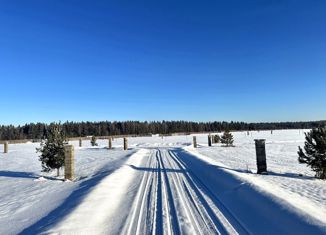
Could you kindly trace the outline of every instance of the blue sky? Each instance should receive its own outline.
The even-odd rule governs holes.
[[[71,120],[75,121],[120,120],[184,120],[205,121],[216,120],[263,121],[320,120],[326,118],[326,29],[326,2],[321,0],[263,0],[167,1],[118,1],[34,0],[26,1],[6,0],[0,2],[0,124],[20,124],[39,121],[44,122]]]

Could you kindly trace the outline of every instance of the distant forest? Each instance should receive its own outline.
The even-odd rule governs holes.
[[[201,122],[179,121],[159,121],[145,122],[133,121],[115,122],[104,121],[100,122],[66,122],[61,124],[68,138],[75,137],[98,136],[125,135],[139,135],[162,134],[182,133],[205,132],[218,132],[226,130],[234,131],[259,130],[293,129],[307,129],[325,126],[326,121],[293,122],[265,123],[226,122]],[[0,125],[0,140],[15,140],[26,139],[37,140],[43,138],[50,124],[38,123],[33,123],[20,126],[6,125]]]

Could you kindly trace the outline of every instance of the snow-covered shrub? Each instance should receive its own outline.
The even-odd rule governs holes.
[[[97,140],[95,136],[92,136],[91,141],[91,146],[98,146],[98,144],[96,142]]]
[[[214,134],[213,141],[215,143],[220,143],[220,139],[221,139],[219,135],[217,133],[215,136]]]

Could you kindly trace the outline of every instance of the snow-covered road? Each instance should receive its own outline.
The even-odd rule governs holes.
[[[204,183],[194,176],[182,162],[177,155],[172,149],[161,148],[152,150],[144,166],[140,167],[130,166],[136,170],[143,172],[140,186],[137,193],[137,197],[134,202],[132,211],[125,226],[123,234],[228,234],[236,234],[238,229],[243,235],[247,233],[246,229],[239,224],[233,217],[232,220],[235,224],[235,228],[231,225],[229,221],[217,206],[219,201],[209,196],[211,193]],[[231,216],[228,212],[227,217]]]

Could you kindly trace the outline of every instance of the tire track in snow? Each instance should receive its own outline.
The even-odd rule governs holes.
[[[157,173],[155,176],[155,182],[157,186],[156,195],[154,195],[156,199],[155,208],[155,215],[153,227],[152,231],[155,231],[155,234],[159,235],[163,234],[163,214],[162,189],[162,185],[161,168],[158,160],[158,156],[156,154],[156,159]]]
[[[125,228],[127,227],[125,234],[129,235],[138,234],[164,234],[165,230],[169,234],[179,234],[176,229],[177,217],[173,215],[175,212],[169,191],[169,187],[166,181],[165,170],[161,160],[160,152],[156,150],[152,150],[149,156],[145,167],[139,167],[138,170],[144,171],[136,197],[132,207],[132,213],[128,219]],[[174,221],[170,218],[173,217]]]
[[[202,234],[199,223],[194,212],[192,207],[191,206],[191,202],[187,196],[186,197],[186,193],[183,189],[183,185],[179,175],[179,173],[173,173],[170,178],[173,186],[176,190],[175,194],[179,195],[181,206],[185,209],[184,212],[185,216],[188,218],[189,222],[188,224],[192,227],[196,234]],[[168,156],[166,151],[163,151],[165,156],[164,159],[170,167],[172,169],[178,170],[177,169],[179,168],[175,168],[171,163],[169,159],[171,157],[169,156]],[[182,214],[182,211],[178,212]]]
[[[167,225],[168,234],[174,234],[179,235],[180,233],[180,228],[177,213],[173,199],[173,196],[170,184],[168,178],[168,174],[164,164],[162,160],[162,155],[160,150],[159,149],[157,150],[158,156],[157,154],[158,158],[161,168],[162,167],[164,182],[163,180],[163,184],[165,199],[165,206],[167,214],[167,219],[168,227]]]
[[[153,149],[149,155],[147,161],[144,166],[134,168],[143,172],[133,205],[131,209],[131,213],[125,224],[125,234],[129,235],[134,234],[138,235],[143,234],[170,234],[204,234],[250,234],[241,224],[218,200],[203,183],[196,176],[177,155],[170,149],[161,148],[159,149]]]
[[[203,181],[199,179],[196,175],[191,169],[187,168],[185,163],[174,153],[170,151],[171,156],[174,160],[181,168],[186,169],[187,169],[188,173],[189,182],[193,182],[191,183],[199,185],[196,190],[200,190],[200,186],[207,194],[207,199],[213,202],[209,204],[213,204],[217,205],[214,209],[216,215],[218,220],[222,222],[226,227],[227,228],[231,228],[234,232],[241,234],[252,234],[242,223],[221,201],[216,195],[212,193],[210,189],[205,185]]]
[[[166,160],[173,169],[178,169],[179,173],[173,175],[171,178],[177,191],[175,192],[180,196],[187,218],[189,219],[190,223],[194,230],[194,234],[220,234],[219,229],[215,226],[206,210],[209,206],[203,207],[203,203],[199,199],[198,191],[195,192],[187,181],[186,176],[185,178],[186,171],[178,166],[170,159],[172,156],[170,152],[166,151],[165,150]],[[220,223],[216,219],[215,224]],[[213,215],[211,212],[211,216]]]
[[[142,224],[142,218],[145,207],[146,208],[144,204],[145,204],[146,198],[146,193],[150,192],[150,185],[152,180],[153,180],[150,176],[151,172],[145,171],[138,191],[137,193],[134,209],[132,215],[129,222],[127,223],[129,224],[128,229],[126,234],[130,235],[133,234],[141,234],[140,232],[140,228]],[[151,166],[152,158],[150,157],[149,156],[146,166]]]

